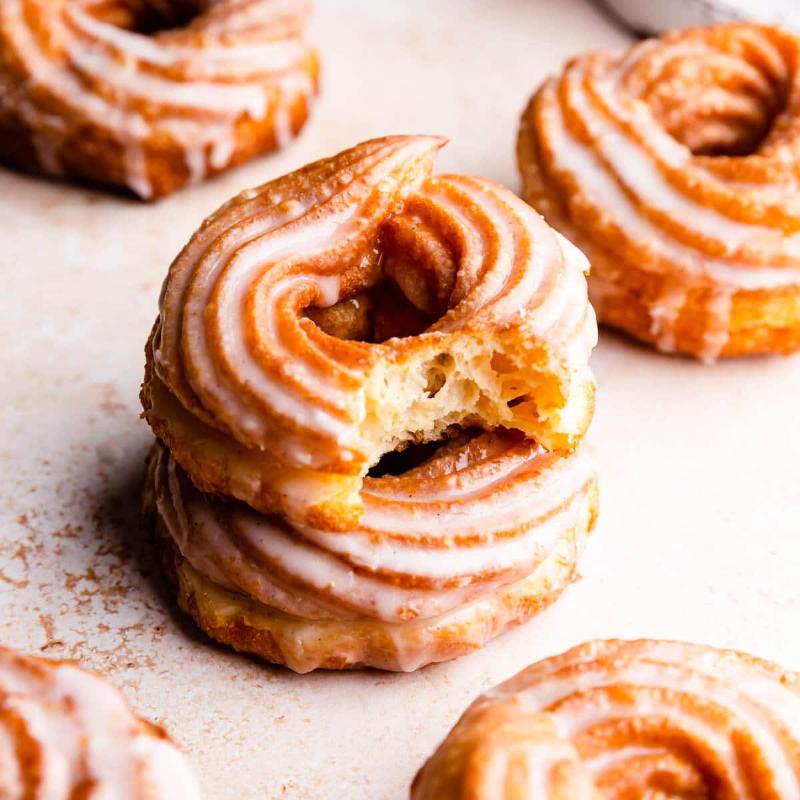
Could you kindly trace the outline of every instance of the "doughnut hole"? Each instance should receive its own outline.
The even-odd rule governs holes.
[[[355,296],[325,308],[312,308],[306,309],[306,315],[330,336],[345,340],[368,341],[372,339],[374,308],[373,298],[369,292],[360,292]]]
[[[644,56],[625,78],[624,86],[629,93],[646,103],[661,126],[674,138],[698,156],[747,156],[756,153],[769,138],[787,104],[795,78],[795,68],[788,44],[776,31],[769,47],[753,39],[745,29],[724,27],[708,32],[700,46],[693,48],[674,47],[669,57],[665,58],[662,50]]]
[[[464,429],[455,425],[444,431],[436,440],[425,442],[407,442],[398,449],[383,454],[378,462],[369,469],[368,476],[372,478],[379,478],[387,475],[394,476],[400,476],[429,465],[435,459],[443,458],[462,448],[483,433],[479,428],[470,428]],[[508,433],[508,437],[513,441],[513,434]]]
[[[209,0],[98,0],[87,4],[87,11],[102,21],[120,28],[149,36],[168,30],[185,27],[195,18],[207,10],[210,4]]]
[[[370,286],[328,308],[307,308],[305,314],[328,334],[339,338],[380,344],[391,339],[404,339],[422,334],[448,310],[458,268],[456,257],[437,231],[417,219],[412,218],[402,223],[387,225],[379,262],[379,269],[375,271]]]

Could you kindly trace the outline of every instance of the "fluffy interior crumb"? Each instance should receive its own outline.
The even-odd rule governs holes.
[[[458,350],[437,349],[435,334],[428,338],[423,332],[444,312],[440,309],[421,311],[392,281],[381,281],[369,290],[326,309],[307,309],[307,315],[332,337],[376,342],[418,336],[415,349],[399,347],[398,357],[377,366],[356,402],[361,407],[358,449],[367,456],[368,465],[375,466],[384,454],[415,444],[441,440],[453,426],[490,430],[500,427],[517,429],[549,449],[569,448],[581,433],[591,406],[592,381],[588,371],[571,376],[566,366],[553,362],[546,349],[532,340],[522,341],[519,332],[482,337],[466,335],[458,342]],[[406,284],[412,279],[404,272]]]
[[[526,351],[522,357],[496,341],[491,348],[484,342],[464,342],[458,353],[424,353],[376,371],[365,391],[365,414],[362,426],[364,446],[373,464],[385,453],[401,448],[410,443],[428,442],[443,438],[453,426],[467,427],[472,426],[487,430],[501,426],[519,430],[551,449],[568,446],[574,436],[579,435],[587,393],[558,377],[562,372],[547,363],[543,355]],[[528,366],[538,360],[539,368]]]

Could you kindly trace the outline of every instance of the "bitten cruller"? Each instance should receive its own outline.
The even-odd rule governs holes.
[[[57,177],[77,178],[129,191],[149,201],[286,144],[301,130],[316,94],[319,68],[316,54],[304,38],[310,4],[305,0],[288,3],[278,0],[168,0],[4,0],[0,5],[0,159],[9,165]]]
[[[167,572],[177,584],[181,603],[213,637],[298,670],[363,666],[408,670],[467,652],[551,602],[572,579],[583,544],[595,521],[596,473],[581,441],[594,411],[594,380],[587,362],[596,340],[596,322],[587,296],[584,257],[515,195],[488,180],[460,175],[431,176],[433,159],[443,139],[408,135],[372,140],[231,199],[202,225],[169,270],[150,342],[142,397],[146,418],[161,441],[150,458],[147,502],[166,552]]]
[[[432,441],[453,425],[515,428],[550,449],[573,449],[587,428],[593,411],[594,380],[586,362],[596,339],[596,322],[585,294],[585,258],[508,191],[484,179],[453,175],[430,177],[433,157],[444,141],[430,137],[393,137],[369,142],[235,197],[204,223],[172,265],[163,287],[159,316],[148,346],[148,367],[143,396],[148,421],[201,490],[234,496],[261,511],[334,528],[351,525],[361,513],[361,479],[383,454],[412,441]],[[319,309],[336,309],[376,287],[384,274],[392,294],[376,297],[372,317],[393,317],[411,331],[375,343],[326,334]]]
[[[800,38],[784,30],[745,22],[675,32],[637,45],[619,56],[596,52],[577,57],[536,92],[522,117],[518,143],[518,160],[523,182],[523,195],[555,227],[586,252],[591,261],[590,294],[600,320],[664,351],[693,355],[709,361],[722,357],[764,353],[790,353],[800,348],[800,206],[798,188],[800,161]]]

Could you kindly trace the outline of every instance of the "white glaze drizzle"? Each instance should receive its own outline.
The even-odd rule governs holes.
[[[641,215],[611,176],[603,168],[592,151],[569,134],[559,113],[554,111],[548,131],[555,143],[554,154],[558,168],[573,174],[589,197],[602,199],[603,208],[613,217],[614,224],[632,240],[647,242],[657,255],[674,265],[689,277],[701,281],[706,277],[735,289],[752,290],[800,286],[800,269],[738,264],[708,257],[666,237],[663,231]],[[552,83],[546,89],[556,107],[555,87]],[[687,217],[691,217],[692,207],[686,208]]]
[[[675,349],[675,326],[681,311],[686,301],[687,295],[687,290],[685,286],[676,285],[667,287],[661,294],[649,307],[651,318],[651,335],[655,337],[656,346],[664,352],[673,353]]]
[[[505,454],[499,454],[499,470],[475,484],[467,471],[459,491],[449,476],[440,476],[420,498],[408,493],[412,484],[372,481],[383,489],[380,502],[371,501],[370,488],[364,489],[365,514],[358,528],[342,533],[327,533],[304,526],[292,532],[281,523],[234,503],[213,514],[206,498],[196,491],[162,448],[155,471],[156,495],[160,515],[181,552],[197,570],[222,586],[252,594],[260,602],[292,614],[348,617],[346,609],[389,622],[436,616],[459,607],[497,587],[519,580],[532,573],[586,514],[586,488],[593,475],[591,462],[582,451],[570,457],[556,458],[535,450],[509,470],[503,470]],[[411,588],[387,579],[390,575],[403,576],[404,582],[426,580],[430,588]],[[282,574],[293,576],[287,593]]]
[[[312,344],[296,321],[278,320],[277,307],[292,308],[294,293],[315,284],[318,305],[331,305],[338,299],[333,276],[304,275],[302,270],[281,270],[281,263],[310,261],[338,249],[374,221],[363,219],[360,202],[321,215],[334,188],[349,186],[353,171],[333,178],[318,202],[280,198],[279,207],[287,210],[276,216],[273,209],[219,228],[219,245],[211,250],[190,246],[180,260],[180,286],[168,277],[172,299],[162,315],[182,306],[182,353],[191,365],[191,388],[206,406],[223,409],[227,424],[241,441],[267,441],[274,449],[277,435],[271,417],[258,410],[252,399],[244,398],[239,387],[224,380],[216,365],[221,358],[258,398],[258,405],[304,429],[332,440],[341,447],[358,447],[358,424],[364,415],[362,394],[351,385],[343,392],[339,385],[340,374],[367,384],[370,375],[330,365],[323,373],[306,365],[305,352]],[[556,361],[563,361],[569,370],[582,370],[596,341],[596,321],[587,300],[584,256],[551,230],[523,201],[490,182],[456,175],[428,180],[418,196],[444,213],[466,238],[459,274],[476,275],[463,301],[470,314],[457,306],[430,330],[457,336],[466,316],[472,325],[498,320],[521,320],[536,335],[549,341]],[[251,354],[252,345],[245,340],[244,302],[257,291],[264,300],[259,325],[260,346],[281,364],[280,374],[267,371]],[[397,191],[393,172],[431,146],[429,140],[410,140],[398,153],[370,169],[369,180],[383,192]],[[314,465],[316,455],[303,449],[297,430],[284,440],[284,459],[299,466]],[[157,373],[168,386],[176,365],[159,344],[155,351]],[[497,257],[487,258],[481,226],[487,226],[502,239]],[[394,345],[388,341],[375,349],[388,355]],[[215,326],[214,349],[210,345],[209,322]],[[445,339],[440,346],[445,352],[450,345]],[[213,314],[208,313],[213,293]]]
[[[704,307],[709,319],[703,334],[703,346],[700,353],[700,357],[707,362],[712,362],[717,359],[730,339],[730,323],[735,291],[723,286],[712,290],[710,299]]]
[[[133,716],[120,693],[100,678],[72,666],[30,659],[0,648],[0,704],[21,720],[29,739],[25,747],[34,747],[41,762],[42,776],[34,791],[34,800],[68,800],[78,786],[92,781],[92,796],[136,800],[194,800],[200,797],[196,782],[182,756],[169,741],[154,734]],[[17,730],[0,722],[0,796],[12,798],[17,797],[26,765],[10,745]]]
[[[743,193],[763,208],[781,201],[775,189],[757,184],[731,185],[697,164],[690,150],[675,140],[657,123],[645,103],[626,97],[622,88],[623,79],[641,58],[657,59],[658,41],[638,46],[611,66],[592,64],[591,56],[568,67],[561,81],[572,112],[576,113],[592,139],[591,147],[571,134],[565,123],[555,80],[544,86],[543,113],[540,119],[551,148],[554,171],[571,175],[581,188],[582,201],[596,207],[605,228],[621,233],[628,241],[651,253],[636,260],[639,268],[662,273],[670,269],[676,277],[650,305],[651,331],[658,348],[671,353],[675,348],[675,323],[690,291],[697,290],[710,298],[705,308],[707,323],[701,357],[710,362],[721,354],[730,337],[730,311],[736,292],[800,287],[800,266],[790,266],[748,263],[745,255],[767,247],[776,260],[783,257],[800,264],[800,237],[759,222],[745,223],[703,205],[671,184],[655,165],[657,160],[670,168],[692,175],[695,182],[713,184],[717,191]],[[711,243],[725,255],[723,259],[698,251],[646,217],[636,204],[655,209],[680,228]],[[594,106],[583,83],[588,80],[610,110],[610,117]],[[603,282],[604,297],[622,296],[622,292],[599,275],[592,283]],[[621,125],[631,125],[643,141],[640,145]],[[677,45],[665,48],[664,58],[676,58]],[[772,67],[778,75],[786,66],[776,62]],[[621,183],[636,202],[619,187]],[[596,298],[603,305],[599,289]]]
[[[655,789],[643,779],[682,773],[681,764],[696,774],[709,792],[727,788],[732,798],[751,798],[753,788],[779,800],[792,800],[800,794],[800,686],[796,675],[782,674],[779,668],[755,662],[746,656],[678,642],[638,641],[601,641],[584,644],[564,654],[537,663],[477,699],[423,771],[480,767],[480,791],[470,779],[476,797],[490,797],[510,779],[512,766],[506,755],[514,753],[514,787],[523,774],[547,777],[538,787],[539,797],[562,797],[568,774],[570,798],[584,779],[592,789],[585,797],[596,797],[596,792]],[[480,764],[459,745],[475,736],[493,747],[479,750]],[[522,738],[522,726],[540,734],[530,740]],[[490,711],[496,707],[500,724],[492,728]],[[557,761],[569,766],[568,771],[550,771]],[[616,776],[611,783],[600,783],[612,773]],[[661,732],[653,738],[651,725]],[[510,719],[508,729],[499,727]],[[435,796],[412,794],[414,798]]]
[[[61,173],[61,148],[73,125],[84,118],[111,134],[122,145],[127,187],[146,200],[154,195],[148,171],[148,146],[166,134],[183,149],[190,181],[197,182],[206,176],[209,166],[215,170],[225,169],[235,152],[235,126],[245,115],[258,122],[273,113],[276,139],[285,145],[291,137],[288,109],[301,100],[307,104],[314,90],[307,75],[294,76],[309,49],[300,36],[274,40],[270,33],[272,0],[251,0],[260,10],[253,13],[252,22],[266,32],[269,40],[261,45],[228,43],[237,27],[226,28],[218,21],[212,35],[220,44],[175,44],[170,36],[149,37],[117,28],[91,16],[78,0],[51,14],[48,24],[65,44],[67,59],[63,64],[46,54],[22,15],[28,0],[7,0],[0,9],[0,32],[6,36],[31,73],[31,86],[53,93],[69,111],[66,117],[70,123],[55,130],[48,122],[48,115],[16,87],[0,92],[0,104],[18,114],[33,131],[40,167],[53,175]],[[138,67],[139,60],[163,69],[180,69],[189,80],[175,80],[164,74],[149,74]],[[81,73],[112,89],[115,100],[106,99],[76,77]],[[133,107],[132,100],[158,105],[157,115],[146,115]]]

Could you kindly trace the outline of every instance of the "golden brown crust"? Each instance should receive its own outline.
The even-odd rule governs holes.
[[[176,590],[179,604],[211,638],[231,646],[238,651],[251,654],[302,673],[317,669],[356,669],[368,667],[398,671],[410,671],[426,665],[460,657],[476,650],[501,633],[527,621],[553,603],[577,575],[577,559],[595,523],[597,511],[597,486],[594,482],[590,491],[590,512],[556,551],[528,578],[498,590],[490,599],[476,603],[474,609],[452,615],[450,619],[436,619],[393,625],[374,620],[306,620],[288,615],[214,584],[191,567],[178,550],[160,518],[155,516],[155,529],[161,550],[164,573]]]
[[[682,643],[645,641],[593,641],[533,665],[476,700],[416,776],[411,791],[412,800],[521,800],[533,797],[542,800],[660,797],[791,800],[800,790],[800,676],[747,654]]]
[[[618,59],[592,52],[569,63],[562,75],[541,86],[522,115],[517,151],[524,197],[589,256],[592,266],[589,291],[600,320],[664,351],[698,356],[705,359],[763,353],[790,353],[800,348],[800,212],[793,187],[797,172],[797,119],[800,100],[799,39],[784,31],[748,24],[733,24],[675,33],[637,46]]]
[[[166,553],[165,571],[176,587],[180,604],[212,638],[299,671],[364,667],[410,670],[468,652],[548,605],[570,581],[596,514],[597,477],[582,440],[594,410],[594,380],[587,362],[596,340],[596,323],[585,288],[586,259],[516,196],[488,180],[460,175],[430,176],[440,137],[409,136],[374,139],[235,197],[202,224],[171,267],[161,297],[160,314],[147,345],[142,401],[146,418],[159,440],[147,467],[149,500]]]
[[[192,23],[183,25],[180,18],[159,21],[157,14],[130,13],[131,5],[117,1],[95,8],[84,0],[10,0],[0,11],[0,160],[14,168],[129,190],[145,199],[158,199],[189,183],[223,171],[282,146],[304,126],[317,88],[319,69],[316,53],[303,42],[307,4],[300,1],[290,16],[275,15],[279,5],[266,0],[249,0],[248,4],[226,0],[205,11],[194,1],[186,3]],[[139,26],[160,21],[173,28],[153,34]],[[30,74],[44,76],[34,82]]]
[[[156,436],[165,443],[175,458],[191,476],[194,484],[204,492],[241,499],[264,513],[287,514],[287,496],[280,488],[286,475],[286,465],[267,457],[260,451],[243,447],[231,441],[187,411],[152,373],[150,351],[148,347],[148,364],[140,395],[145,417]],[[361,481],[361,477],[334,473],[314,475],[315,488],[321,498],[318,504],[311,502],[303,508],[303,518],[308,524],[331,530],[346,530],[356,524],[360,516],[360,500],[354,507],[351,484]],[[596,388],[593,379],[588,379],[574,391],[580,413],[576,418],[576,429],[587,431],[594,413]],[[346,461],[334,465],[343,472],[352,468],[352,462]]]
[[[386,451],[439,437],[450,425],[514,428],[554,450],[574,450],[587,428],[594,409],[594,379],[586,363],[596,339],[596,322],[586,294],[583,257],[512,193],[488,181],[468,176],[428,176],[441,138],[412,136],[374,139],[240,195],[223,206],[202,225],[169,269],[157,322],[146,349],[147,367],[141,398],[150,425],[202,490],[233,496],[264,512],[344,531],[358,520],[362,477]],[[359,328],[372,334],[364,342],[352,334]],[[277,250],[285,256],[270,261],[269,254]]]
[[[735,357],[770,353],[789,355],[800,349],[800,291],[785,289],[770,291],[738,292],[732,300],[727,340],[718,357]],[[613,294],[607,291],[599,270],[595,279],[590,280],[590,295],[603,322],[628,334],[638,340],[658,347],[660,334],[654,331],[651,310],[670,289],[671,281],[630,266],[619,280]],[[675,352],[691,355],[702,354],[706,346],[704,336],[708,322],[708,306],[711,290],[693,289],[687,295],[683,305],[674,322]],[[595,253],[593,263],[598,263],[606,256]]]

